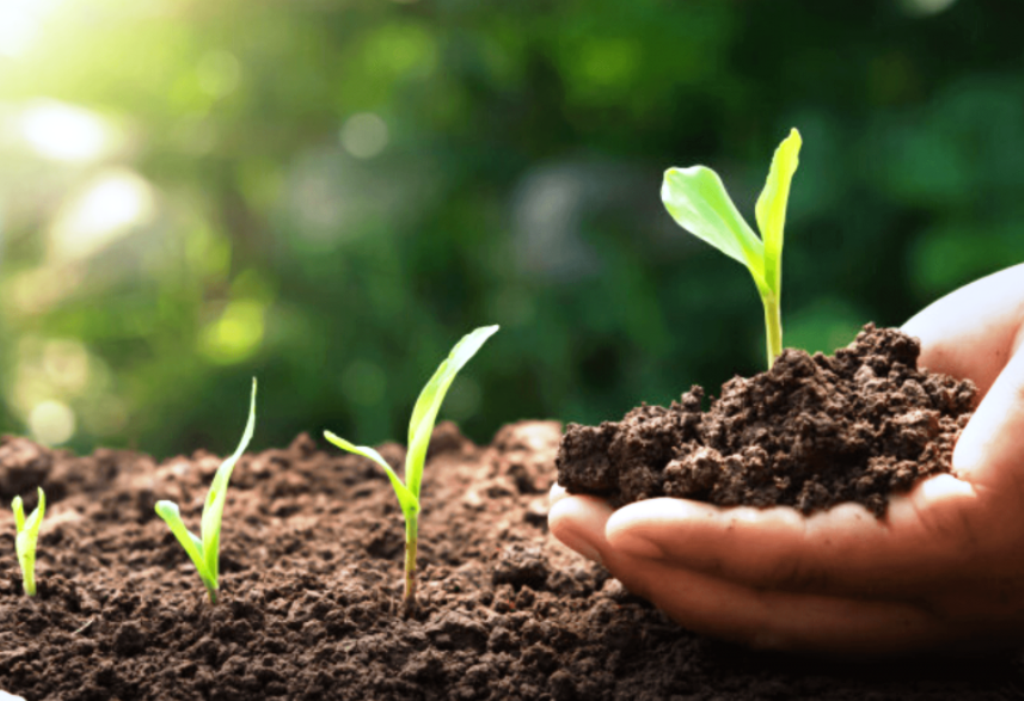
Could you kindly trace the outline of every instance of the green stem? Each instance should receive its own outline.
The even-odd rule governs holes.
[[[779,297],[773,294],[768,294],[763,297],[765,316],[768,363],[769,370],[773,366],[775,359],[782,353],[782,333]]]
[[[24,574],[23,589],[27,597],[34,597],[36,594],[36,588],[33,568],[29,568]]]
[[[418,513],[406,514],[405,584],[404,599],[404,615],[407,619],[414,614],[416,607],[416,561],[418,534]]]
[[[207,586],[208,593],[211,604],[217,604],[218,599],[217,594],[217,587],[211,587]]]

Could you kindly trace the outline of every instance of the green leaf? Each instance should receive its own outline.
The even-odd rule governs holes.
[[[206,559],[206,567],[216,587],[219,580],[219,545],[223,511],[225,505],[228,485],[232,471],[253,437],[255,427],[256,409],[257,381],[254,376],[252,383],[250,407],[247,423],[242,437],[234,453],[223,461],[216,472],[204,506],[201,525],[202,543],[202,551]]]
[[[339,448],[351,453],[363,456],[375,462],[384,470],[392,485],[400,504],[401,509],[406,518],[419,512],[419,499],[406,486],[380,454],[371,447],[363,446],[357,446],[331,432],[325,430],[324,435],[326,439]]]
[[[412,413],[409,426],[409,441],[405,464],[406,483],[402,481],[390,466],[375,449],[365,446],[357,446],[329,431],[324,431],[325,438],[340,449],[368,458],[378,464],[387,475],[397,496],[405,519],[406,531],[404,611],[409,616],[415,607],[416,578],[415,578],[420,487],[426,454],[436,417],[447,391],[457,374],[499,327],[495,325],[476,329],[462,338],[454,347],[421,391]]]
[[[405,472],[409,490],[418,498],[420,493],[422,474],[430,439],[439,409],[449,388],[456,376],[469,360],[473,358],[487,340],[500,329],[498,325],[478,328],[466,335],[454,346],[447,359],[443,361],[421,392],[415,405],[410,419],[408,435],[408,450],[405,464],[406,468]]]
[[[173,501],[161,500],[156,503],[155,508],[156,513],[165,521],[194,564],[203,582],[211,593],[216,590],[217,584],[216,580],[208,570],[204,556],[203,543],[199,538],[190,532],[181,520],[179,508]]]
[[[16,525],[16,533],[20,533],[24,528],[25,519],[23,501],[20,496],[16,496],[12,502],[12,509],[14,513]]]
[[[700,165],[687,168],[669,168],[665,174],[661,194],[664,205],[676,222],[691,233],[746,266],[760,289],[765,286],[764,263],[764,246],[736,208],[718,175],[711,169]]]
[[[46,504],[45,495],[41,488],[37,488],[38,502],[37,506],[27,519],[23,520],[22,527],[23,532],[31,534],[33,540],[37,535],[45,513]]]
[[[25,520],[23,503],[20,497],[16,497],[11,504],[15,513],[16,527],[16,552],[23,576],[25,593],[29,596],[34,596],[36,592],[34,571],[35,566],[38,535],[45,512],[46,505],[45,494],[41,488],[37,488],[38,498],[38,504],[29,517]]]
[[[764,244],[765,275],[769,288],[779,297],[781,290],[781,263],[786,212],[791,183],[799,162],[798,156],[803,141],[799,133],[794,127],[788,136],[780,145],[775,152],[765,186],[756,203],[756,218]]]

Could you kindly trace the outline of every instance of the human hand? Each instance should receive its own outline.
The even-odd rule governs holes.
[[[1024,639],[1024,263],[982,279],[939,300],[911,319],[903,329],[923,342],[919,364],[931,370],[975,381],[981,402],[955,446],[952,474],[941,474],[919,482],[909,493],[892,496],[886,520],[880,521],[859,504],[847,503],[806,517],[791,507],[722,507],[673,497],[645,500],[614,511],[602,499],[567,495],[556,484],[548,521],[553,534],[571,548],[607,567],[629,590],[651,601],[686,628],[755,647],[875,655],[969,642],[993,645]]]

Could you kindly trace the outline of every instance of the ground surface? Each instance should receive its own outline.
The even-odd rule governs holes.
[[[919,341],[895,329],[877,329],[869,323],[850,346],[830,357],[787,348],[768,372],[727,382],[706,412],[702,411],[704,392],[697,386],[668,408],[644,405],[631,411],[619,422],[606,422],[596,427],[570,424],[557,459],[559,483],[571,492],[603,495],[615,506],[665,495],[713,502],[722,506],[787,504],[807,513],[846,501],[859,501],[881,518],[885,514],[889,493],[907,490],[916,480],[949,469],[954,442],[971,416],[976,390],[972,382],[918,370]]]
[[[691,635],[627,593],[603,571],[555,543],[545,529],[546,493],[553,479],[560,427],[551,423],[523,423],[504,428],[489,447],[473,446],[450,423],[439,427],[425,477],[420,541],[422,613],[410,622],[399,618],[403,524],[389,485],[376,468],[362,458],[320,452],[307,436],[287,448],[244,457],[235,471],[225,513],[222,604],[210,606],[192,566],[152,507],[158,498],[175,499],[194,529],[217,458],[205,454],[156,464],[146,456],[112,452],[81,458],[45,451],[22,439],[7,439],[0,447],[0,499],[31,495],[42,483],[51,501],[40,542],[40,595],[33,602],[21,596],[10,511],[0,511],[0,688],[36,701],[47,699],[357,699],[362,701],[437,699],[692,701],[816,699],[1020,699],[1024,681],[1013,654],[987,655],[984,660],[930,659],[863,666],[754,653]],[[401,447],[381,449],[396,465],[402,458]]]

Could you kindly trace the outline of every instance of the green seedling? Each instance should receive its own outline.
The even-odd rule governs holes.
[[[16,526],[16,549],[18,561],[23,574],[23,588],[26,595],[31,597],[36,595],[35,569],[36,553],[39,530],[44,516],[46,504],[44,491],[37,487],[38,497],[38,504],[26,520],[23,502],[20,496],[16,496],[12,502],[12,508],[14,513]]]
[[[782,332],[780,310],[783,233],[791,181],[798,165],[798,157],[802,141],[798,131],[794,128],[775,152],[766,184],[757,201],[755,211],[761,238],[756,235],[736,208],[719,177],[713,170],[701,165],[685,168],[672,168],[666,171],[661,194],[665,207],[680,226],[746,266],[753,278],[764,305],[769,369],[782,350]]]
[[[161,500],[155,506],[156,513],[165,521],[194,564],[208,592],[211,603],[217,603],[219,584],[219,549],[222,517],[225,504],[228,484],[234,467],[244,452],[254,434],[257,384],[255,377],[252,384],[250,409],[247,424],[242,438],[234,453],[218,467],[204,505],[201,524],[201,538],[190,532],[181,520],[179,508],[173,501]]]
[[[324,432],[325,438],[341,449],[366,457],[378,464],[387,475],[398,499],[405,521],[406,535],[403,612],[407,618],[414,613],[416,605],[416,558],[418,538],[418,516],[420,509],[420,494],[422,475],[428,447],[437,415],[446,393],[457,374],[499,328],[495,325],[476,329],[458,342],[422,390],[413,410],[408,429],[408,443],[405,464],[405,484],[377,451],[369,447],[355,445],[329,431]]]

